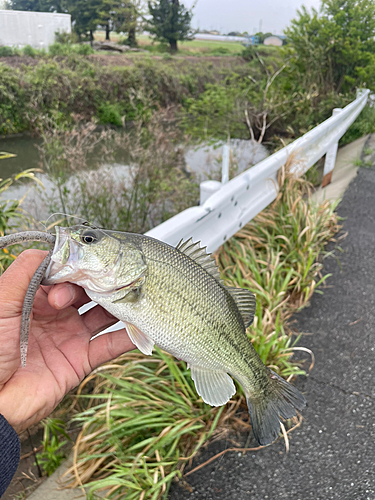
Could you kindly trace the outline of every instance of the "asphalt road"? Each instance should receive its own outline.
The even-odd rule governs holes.
[[[322,295],[314,294],[310,306],[296,315],[296,326],[300,332],[310,333],[301,339],[299,345],[313,349],[317,363],[308,378],[298,380],[296,384],[305,394],[309,406],[303,411],[304,423],[290,434],[290,452],[286,455],[283,440],[262,450],[244,455],[230,452],[186,478],[193,491],[176,484],[171,487],[169,500],[279,500],[375,500],[375,232],[375,169],[361,168],[347,190],[338,209],[339,215],[344,218],[342,233],[349,233],[340,244],[342,252],[335,250],[338,258],[331,257],[325,260],[325,272],[332,274]],[[232,445],[226,439],[209,445],[194,463],[193,467]]]

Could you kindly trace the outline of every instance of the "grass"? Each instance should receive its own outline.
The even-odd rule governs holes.
[[[169,355],[157,349],[156,355],[146,359],[140,352],[121,356],[117,361],[102,367],[82,384],[81,389],[94,378],[95,382],[94,394],[82,396],[93,404],[74,419],[84,425],[75,445],[75,455],[83,458],[70,470],[74,475],[73,487],[89,482],[90,493],[106,490],[107,497],[136,500],[146,498],[157,499],[166,494],[172,478],[182,474],[177,465],[180,461],[187,462],[213,433],[224,411],[224,407],[213,410],[197,398],[189,372],[184,362],[177,362]]]
[[[208,55],[216,51],[220,55],[236,55],[241,53],[244,47],[241,43],[235,42],[203,40],[193,40],[186,42],[178,42],[179,51],[180,55]],[[137,37],[138,46],[152,51],[153,52],[164,52],[168,51],[168,46],[153,41],[152,37],[144,34],[139,34]],[[101,41],[105,40],[105,31],[95,31],[95,40]],[[110,37],[111,41],[116,42],[120,42],[123,37],[117,33],[111,32]]]
[[[365,161],[364,159],[358,158],[353,163],[354,166],[358,167],[367,168],[371,168],[372,166],[372,162],[370,161]]]
[[[14,182],[17,182],[23,179],[28,179],[40,184],[40,182],[35,175],[35,169],[28,169],[12,177],[4,180],[0,178],[0,236],[2,236],[29,226],[31,221],[30,216],[22,210],[22,200],[16,200],[2,199],[1,196],[11,187]],[[16,245],[9,248],[4,248],[0,250],[0,274],[15,260],[22,247],[21,245]]]
[[[241,55],[245,45],[239,42],[215,40],[203,40],[195,39],[190,41],[178,42],[178,52],[175,57],[182,56],[226,56],[224,55],[232,56]],[[139,34],[137,37],[138,46],[151,52],[156,54],[169,52],[169,48],[168,44],[163,44],[155,41],[149,35]],[[280,48],[278,47],[259,45],[256,50],[264,57],[280,53]],[[110,37],[111,41],[120,43],[123,37],[117,33],[111,32]],[[101,41],[105,40],[105,31],[95,31],[95,40]]]
[[[257,298],[257,309],[253,327],[249,331],[249,335],[263,362],[277,371],[286,378],[297,373],[301,373],[301,369],[291,360],[294,346],[290,333],[289,322],[291,315],[306,305],[317,288],[328,276],[323,276],[321,259],[325,243],[331,239],[338,230],[338,220],[334,210],[336,205],[327,201],[316,206],[306,201],[311,185],[303,179],[296,179],[287,175],[277,199],[271,206],[267,208],[223,246],[217,257],[228,284],[248,289],[254,292]]]
[[[191,40],[193,41],[178,42],[178,46],[179,50],[178,55],[240,55],[244,47],[241,43],[236,42],[201,40]],[[165,52],[169,50],[167,45],[152,42],[154,41],[149,37],[145,35],[140,35],[138,38],[138,43],[141,48],[145,48],[154,52]]]
[[[91,495],[101,490],[108,498],[130,500],[165,499],[172,479],[180,477],[187,463],[208,439],[225,424],[231,427],[239,421],[235,411],[244,404],[241,388],[225,407],[213,408],[206,405],[198,398],[186,364],[157,349],[152,359],[136,352],[122,356],[115,361],[100,368],[83,383],[78,392],[83,393],[88,383],[95,385],[93,391],[79,399],[87,408],[75,417],[83,426],[75,446],[74,464],[70,472],[71,486],[86,485]],[[295,347],[289,324],[291,315],[306,305],[319,284],[324,283],[321,260],[326,242],[330,240],[338,229],[338,219],[334,212],[335,205],[327,202],[317,207],[308,201],[309,184],[303,180],[284,175],[280,180],[281,189],[278,199],[220,249],[217,254],[226,284],[252,289],[257,294],[257,309],[254,324],[247,333],[264,362],[285,377],[290,378],[305,371],[292,359],[293,351],[304,347]],[[242,430],[250,427],[246,421],[241,421]]]

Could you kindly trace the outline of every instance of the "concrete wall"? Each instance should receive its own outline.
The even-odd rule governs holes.
[[[39,12],[0,10],[0,46],[11,46],[22,47],[28,45],[40,49],[44,48],[48,49],[49,45],[55,41],[55,31],[71,33],[71,16],[67,14]]]

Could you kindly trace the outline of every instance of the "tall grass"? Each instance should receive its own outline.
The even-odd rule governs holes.
[[[168,354],[157,349],[154,358],[145,357],[140,352],[122,356],[115,362],[101,367],[82,384],[81,389],[94,378],[95,384],[92,394],[83,396],[89,403],[87,409],[74,418],[83,424],[83,429],[77,439],[75,447],[75,458],[79,457],[71,471],[74,475],[73,487],[88,483],[90,493],[104,490],[109,498],[136,500],[148,498],[155,500],[166,494],[172,478],[182,474],[177,465],[181,462],[186,463],[213,433],[225,408],[213,409],[197,398],[192,380],[184,362],[177,362]]]
[[[93,122],[80,127],[80,123],[70,130],[63,130],[52,128],[43,134],[43,143],[40,149],[44,170],[53,184],[54,188],[52,195],[46,199],[50,213],[62,212],[66,214],[78,215],[100,226],[126,231],[142,233],[189,207],[196,204],[199,197],[199,188],[194,176],[186,174],[183,152],[185,138],[167,118],[164,112],[154,114],[145,125],[142,120],[138,121],[129,132],[117,132],[113,130],[96,131],[96,126]]]
[[[40,184],[40,182],[35,175],[35,169],[29,169],[7,179],[0,179],[0,236],[3,236],[17,230],[28,228],[31,222],[31,218],[22,208],[22,200],[16,200],[4,198],[4,193],[11,187],[14,182],[18,182],[22,179],[30,179]],[[20,245],[16,245],[9,248],[4,248],[0,250],[0,273],[2,273],[14,260],[22,247]]]
[[[70,472],[74,476],[70,486],[87,485],[91,494],[103,490],[108,498],[132,500],[165,499],[171,480],[180,475],[188,461],[224,422],[232,426],[236,422],[235,411],[245,402],[240,389],[226,407],[210,408],[199,399],[185,364],[157,349],[152,359],[139,353],[123,355],[114,362],[100,368],[80,388],[81,393],[88,382],[94,383],[94,390],[79,401],[87,407],[74,418],[82,423],[83,427],[75,446],[74,465]],[[226,284],[250,288],[257,294],[257,309],[254,324],[247,332],[264,362],[286,378],[303,372],[302,367],[292,360],[294,345],[289,327],[290,315],[305,305],[318,285],[324,281],[321,262],[325,244],[333,237],[338,228],[338,219],[334,212],[335,205],[327,202],[317,206],[308,200],[309,185],[306,181],[283,175],[280,181],[281,189],[278,199],[219,250],[217,256]]]
[[[324,245],[331,240],[339,228],[337,215],[334,211],[337,203],[326,201],[317,206],[309,200],[311,185],[303,178],[296,178],[282,170],[279,183],[281,187],[277,200],[262,212],[231,239],[223,245],[217,255],[217,261],[225,276],[226,284],[249,289],[255,293],[257,298],[257,308],[253,326],[249,329],[248,333],[257,351],[264,362],[285,377],[301,372],[298,366],[289,360],[293,354],[293,345],[288,322],[292,314],[296,312],[307,304],[316,288],[325,281],[328,276],[322,274],[324,250]]]

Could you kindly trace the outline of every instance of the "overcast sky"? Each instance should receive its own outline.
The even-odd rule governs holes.
[[[318,8],[321,0],[214,0],[197,0],[194,10],[193,23],[193,28],[209,29],[216,29],[224,33],[235,31],[252,33],[259,30],[260,26],[262,32],[271,32],[275,34],[282,34],[283,30],[289,25],[290,20],[296,17],[297,9],[304,5],[308,8],[314,7]],[[180,0],[187,8],[192,6],[195,0]]]

